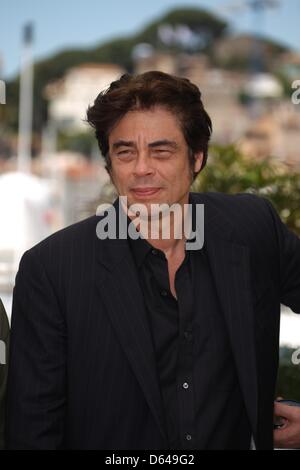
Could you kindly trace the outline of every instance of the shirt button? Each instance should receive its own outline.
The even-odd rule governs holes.
[[[185,438],[187,438],[185,439],[189,441],[193,438],[192,437],[190,434],[186,434]]]
[[[188,340],[188,341],[192,339],[192,333],[188,331],[185,331],[184,334],[185,339]]]
[[[185,389],[188,389],[189,387],[189,385],[186,381],[183,385],[184,390]]]
[[[157,255],[158,251],[156,249],[152,249],[152,253],[153,255]]]
[[[166,297],[167,295],[168,297],[168,292],[165,290],[164,290],[160,292],[162,296]]]

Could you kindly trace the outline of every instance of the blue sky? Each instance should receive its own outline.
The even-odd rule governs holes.
[[[18,71],[20,59],[21,31],[23,25],[29,20],[35,22],[35,36],[34,55],[35,59],[43,58],[67,47],[88,47],[119,35],[128,35],[139,30],[149,21],[155,19],[170,9],[177,6],[194,6],[205,7],[216,13],[220,12],[220,6],[234,3],[238,0],[198,0],[194,1],[178,0],[85,0],[81,2],[68,0],[2,0],[0,8],[0,54],[3,60],[3,77],[9,78]],[[300,30],[298,26],[300,18],[300,0],[281,0],[280,7],[265,13],[259,25],[255,22],[252,14],[247,10],[237,15],[232,13],[225,16],[231,23],[235,31],[253,31],[259,29],[262,33],[289,45],[295,49],[300,50]]]

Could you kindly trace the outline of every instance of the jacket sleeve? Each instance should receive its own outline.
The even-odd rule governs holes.
[[[288,229],[286,225],[282,222],[279,216],[270,202],[265,199],[271,213],[275,227],[279,250],[280,276],[280,297],[281,303],[292,309],[296,313],[300,313],[300,238],[295,233]]]
[[[10,356],[8,376],[6,430],[7,449],[61,449],[64,445],[64,436],[66,397],[66,344],[65,325],[59,304],[52,285],[41,262],[36,249],[31,249],[23,255],[20,264],[13,295],[10,348]]]
[[[7,374],[8,352],[9,343],[9,325],[5,310],[0,298],[0,449],[2,450],[4,447],[4,429],[5,407],[6,390]]]

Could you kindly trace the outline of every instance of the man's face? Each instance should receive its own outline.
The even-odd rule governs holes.
[[[202,166],[203,152],[196,153],[194,165],[192,170],[188,157],[188,147],[178,121],[172,113],[163,107],[157,106],[150,110],[140,110],[128,112],[113,129],[109,136],[109,153],[111,160],[111,178],[119,195],[128,197],[128,206],[135,203],[144,204],[150,211],[150,205],[164,203],[171,205],[175,203],[188,203],[188,195],[192,179],[192,171],[198,172]]]

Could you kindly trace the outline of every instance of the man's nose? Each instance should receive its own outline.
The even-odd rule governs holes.
[[[151,160],[148,155],[144,152],[140,152],[137,156],[134,169],[134,173],[138,176],[142,176],[144,175],[153,173],[153,168],[151,164]]]

